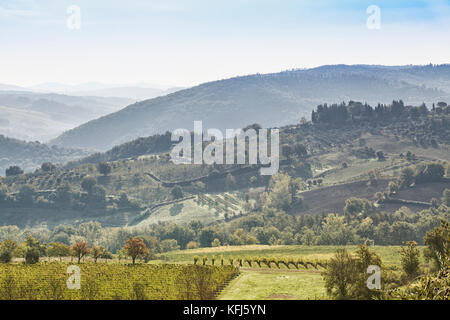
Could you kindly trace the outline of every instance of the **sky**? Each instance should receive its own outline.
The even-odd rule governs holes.
[[[277,72],[295,68],[307,68],[328,64],[379,64],[390,65],[450,63],[450,0],[333,0],[99,0],[0,0],[0,83],[27,86],[48,82],[75,84],[91,82],[130,84],[143,83],[174,86],[190,86],[210,81],[248,74]],[[374,11],[367,11],[370,6],[378,6],[380,19],[374,18]]]

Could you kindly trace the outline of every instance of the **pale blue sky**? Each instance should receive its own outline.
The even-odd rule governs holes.
[[[355,64],[359,63],[396,65],[405,64],[450,63],[450,1],[436,0],[397,1],[393,0],[239,0],[67,0],[0,0],[0,83],[31,85],[43,82],[78,83],[92,81],[111,83],[149,83],[188,86],[207,81],[254,73],[276,72],[288,69],[340,63]],[[381,8],[381,30],[370,30],[365,26],[368,15],[365,11],[370,4]],[[81,30],[70,30],[66,25],[67,9],[72,4],[81,8]]]

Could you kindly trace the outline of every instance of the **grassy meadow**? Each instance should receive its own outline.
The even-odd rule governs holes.
[[[314,259],[328,259],[333,256],[337,249],[346,249],[351,253],[357,250],[357,245],[343,246],[317,246],[295,245],[280,245],[276,246],[262,245],[245,245],[243,246],[226,246],[198,249],[184,250],[168,252],[161,256],[164,261],[175,263],[193,263],[194,256],[202,256],[206,255],[210,258],[214,255],[218,260],[221,255],[223,255],[228,264],[228,258],[231,254],[235,259],[239,256],[244,257],[252,257],[256,256],[263,257],[301,258]],[[387,266],[393,266],[400,267],[400,256],[399,252],[400,246],[373,246],[372,249],[379,254],[383,262]]]

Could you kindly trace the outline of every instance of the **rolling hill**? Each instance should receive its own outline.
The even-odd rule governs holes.
[[[281,126],[295,123],[303,116],[309,116],[313,106],[320,103],[347,101],[351,99],[365,101],[372,104],[387,103],[400,98],[408,104],[430,103],[445,99],[450,96],[450,65],[392,67],[358,65],[354,66],[338,65],[320,67],[312,69],[295,70],[272,74],[258,74],[211,82],[160,97],[133,104],[119,111],[89,122],[65,132],[50,143],[60,146],[89,148],[100,150],[106,150],[116,145],[141,137],[173,130],[177,128],[184,128],[192,130],[193,120],[202,120],[204,128],[240,128],[252,123],[258,123],[265,127]]]
[[[169,133],[142,138],[115,147],[109,151],[88,156],[50,170],[37,170],[31,173],[0,178],[0,225],[34,226],[44,222],[51,226],[66,223],[76,224],[93,220],[101,222],[105,226],[150,226],[161,221],[183,223],[200,219],[204,224],[233,221],[264,210],[263,205],[272,194],[270,177],[258,175],[258,166],[234,165],[179,165],[172,163],[167,152],[170,146]],[[444,108],[439,106],[429,111],[421,107],[407,107],[396,101],[390,105],[373,107],[357,102],[326,107],[320,104],[315,111],[312,122],[280,127],[280,172],[290,177],[298,189],[291,203],[282,207],[278,202],[274,203],[291,216],[302,217],[323,216],[329,213],[343,213],[347,198],[365,198],[374,214],[386,215],[403,208],[409,212],[417,213],[432,206],[433,198],[441,199],[444,189],[449,189],[450,105]],[[23,158],[28,155],[33,158],[55,154],[54,159],[77,156],[57,147],[49,148],[35,143],[19,146],[16,153],[12,142],[4,138],[3,150],[11,152],[10,156],[0,153],[0,157]],[[398,181],[406,168],[414,168],[417,185],[411,187],[411,181],[393,194],[386,193],[391,182]],[[439,172],[422,169],[432,162],[440,162],[443,168],[439,178],[429,182],[423,172]],[[346,121],[341,121],[337,115],[346,109]],[[278,197],[284,201],[282,188]],[[367,116],[359,114],[362,109]]]
[[[45,162],[51,162],[55,164],[63,163],[83,157],[87,156],[89,154],[86,150],[62,148],[52,146],[52,147],[36,142],[28,142],[6,137],[0,134],[0,176],[4,176],[6,170],[9,166],[16,165],[21,167],[25,172],[29,172],[41,166]]]
[[[59,83],[44,83],[30,87],[26,90],[44,93],[54,93],[65,94],[73,96],[86,96],[111,97],[128,98],[136,101],[154,98],[155,97],[165,95],[182,89],[178,87],[165,86],[148,84],[143,83],[131,85],[118,84],[114,85],[94,82],[89,82],[76,85],[70,85]]]
[[[56,137],[63,132],[92,119],[105,115],[118,110],[134,100],[126,98],[72,96],[60,94],[46,93],[39,93],[23,91],[0,91],[0,134],[23,140],[39,141],[44,142]]]

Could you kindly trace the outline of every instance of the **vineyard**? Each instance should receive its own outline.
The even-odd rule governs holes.
[[[244,214],[243,213],[242,205],[243,207],[243,201],[239,199],[234,195],[231,195],[227,193],[223,193],[222,195],[202,194],[197,195],[196,203],[200,206],[206,206],[210,209],[214,209],[216,213],[221,214],[226,214],[230,217],[233,217]]]
[[[87,263],[78,265],[80,269],[80,289],[68,289],[68,282],[73,275],[67,272],[70,265],[63,263],[42,263],[34,265],[24,265],[18,264],[0,265],[0,300],[20,299],[27,300],[161,300],[198,300],[213,299],[223,285],[239,274],[238,268],[230,266],[204,266],[164,264],[160,265],[132,265]]]
[[[198,256],[193,257],[194,265],[201,265],[205,266],[209,264],[212,265],[219,265],[223,266],[227,265],[232,266],[238,265],[239,267],[262,268],[270,268],[274,267],[278,269],[282,267],[289,269],[292,267],[298,270],[301,269],[307,269],[312,268],[317,269],[322,268],[326,268],[327,264],[327,260],[319,259],[307,259],[290,257],[286,258],[268,257],[241,257],[239,256],[235,258],[230,255],[227,259],[222,255],[217,258],[214,254],[210,259],[207,255],[202,257]]]

